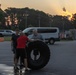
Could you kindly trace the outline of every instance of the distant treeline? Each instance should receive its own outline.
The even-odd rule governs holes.
[[[10,8],[12,7],[9,8],[4,10],[4,11],[0,9],[0,29],[4,29],[2,28],[9,29],[15,29],[17,27],[22,30],[26,28],[27,27],[33,26],[38,27],[38,26],[43,27],[57,27],[62,31],[63,30],[67,30],[71,29],[76,28],[76,14],[73,14],[73,16],[71,20],[68,19],[68,16],[54,15],[48,14],[42,11],[37,10],[28,8],[29,7],[23,8]],[[12,22],[8,23],[10,19],[10,21]],[[17,23],[15,22],[17,19]],[[7,20],[7,24],[6,22]]]

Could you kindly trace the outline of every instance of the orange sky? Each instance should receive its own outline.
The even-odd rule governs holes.
[[[76,13],[76,7],[75,9],[76,5],[76,0],[0,0],[0,2],[2,5],[2,9],[6,9],[7,7],[11,7],[22,8],[27,7],[37,9],[41,11],[45,11],[43,12],[48,13],[54,15],[68,15]],[[64,6],[66,8],[66,12],[65,13],[62,9]]]

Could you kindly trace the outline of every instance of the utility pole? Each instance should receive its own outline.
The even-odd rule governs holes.
[[[40,24],[40,20],[41,18],[39,13],[38,17],[39,21],[39,28],[41,25]]]
[[[25,11],[25,16],[24,14],[25,18],[25,28],[29,27],[27,25],[27,17],[30,15],[26,12],[28,11]]]

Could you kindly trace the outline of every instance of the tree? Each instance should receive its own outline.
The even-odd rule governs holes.
[[[48,14],[44,13],[43,11],[35,10],[35,9],[29,9],[27,6],[26,8],[21,8],[21,9],[20,8],[9,8],[5,10],[7,14],[10,15],[11,17],[12,18],[15,17],[15,14],[16,14],[16,16],[18,19],[19,20],[19,24],[18,25],[19,25],[19,28],[24,29],[25,27],[29,27],[29,25],[31,25],[36,27],[39,26],[40,23],[40,26],[45,27],[49,26],[49,17]],[[27,17],[27,23],[26,23],[26,17]],[[25,15],[28,15],[28,16]],[[14,15],[14,16],[13,15]],[[27,25],[26,25],[27,24]]]
[[[72,24],[68,19],[66,16],[62,16],[56,15],[54,16],[52,16],[51,19],[51,26],[56,27],[57,27],[61,30],[59,31],[63,31],[68,30],[73,28]]]
[[[13,23],[13,20],[16,16],[18,19],[18,25],[21,30],[25,29],[25,28],[30,26],[31,25],[35,27],[41,26],[39,27],[49,27],[50,26],[57,27],[61,30],[64,30],[62,29],[67,30],[73,28],[73,27],[72,23],[75,25],[76,20],[75,22],[76,18],[75,20],[72,21],[74,22],[70,22],[66,16],[57,15],[53,15],[47,14],[45,12],[33,9],[31,9],[27,7],[25,8],[9,8],[5,10],[7,14],[11,16],[12,21]]]
[[[71,21],[75,29],[76,27],[76,13],[74,14],[73,15]]]
[[[5,14],[1,8],[0,11],[0,28],[3,28],[4,24],[4,14]]]

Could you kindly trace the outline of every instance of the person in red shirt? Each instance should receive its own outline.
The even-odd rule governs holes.
[[[19,57],[23,58],[24,60],[24,64],[26,68],[25,70],[28,70],[27,66],[28,68],[27,61],[27,57],[25,48],[26,48],[27,41],[33,41],[27,37],[23,32],[21,32],[19,38],[17,40],[17,45],[16,56],[15,63],[15,67],[17,67],[17,65]]]

